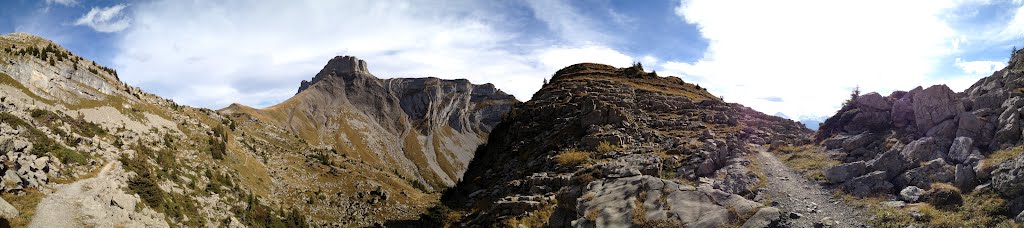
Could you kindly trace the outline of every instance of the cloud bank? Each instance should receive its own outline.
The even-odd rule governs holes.
[[[118,32],[127,29],[131,24],[131,19],[125,15],[124,10],[127,6],[126,4],[120,4],[108,7],[94,7],[87,13],[77,20],[73,25],[88,26],[96,31],[105,33]],[[75,1],[57,1],[58,3],[63,2],[73,2]]]

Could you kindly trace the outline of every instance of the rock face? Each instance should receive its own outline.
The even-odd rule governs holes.
[[[332,58],[321,71],[310,81],[303,81],[297,95],[283,103],[260,110],[234,105],[219,112],[224,113],[245,113],[288,130],[313,144],[323,145],[373,164],[387,165],[398,169],[399,175],[414,179],[429,191],[448,187],[458,182],[473,156],[476,146],[484,143],[488,134],[498,123],[502,115],[518,102],[515,98],[497,89],[491,84],[475,85],[466,80],[445,80],[434,78],[407,78],[379,79],[369,73],[366,61],[349,56]]]
[[[619,227],[658,224],[669,226],[712,227],[746,223],[750,226],[772,224],[780,219],[779,210],[751,201],[758,193],[754,190],[760,180],[750,169],[750,161],[741,158],[749,151],[745,142],[801,143],[809,131],[798,123],[760,113],[739,105],[725,103],[703,89],[674,77],[662,77],[644,72],[641,67],[619,68],[596,64],[577,64],[562,69],[528,102],[516,105],[491,134],[487,144],[478,150],[462,182],[449,191],[441,201],[456,210],[478,210],[487,212],[469,216],[451,225],[468,226],[495,224],[538,213],[551,213],[551,218],[543,224],[519,224],[527,226]],[[488,204],[519,196],[554,197],[553,202],[528,207],[533,211],[507,211],[473,206]],[[536,187],[531,180],[540,173],[572,176],[566,183]]]
[[[908,92],[897,91],[886,97],[873,93],[861,95],[846,104],[832,117],[825,121],[814,139],[845,163],[828,169],[825,176],[831,184],[840,184],[857,195],[872,194],[895,194],[894,190],[903,189],[900,193],[906,202],[918,201],[924,189],[940,193],[938,203],[954,205],[957,201],[951,192],[958,190],[967,193],[980,189],[998,191],[1010,204],[1010,214],[1019,214],[1024,208],[1024,180],[1024,158],[1019,156],[1006,160],[1005,154],[1018,154],[1022,136],[1021,116],[1024,111],[1024,95],[1019,88],[1024,87],[1024,52],[1013,53],[1007,67],[979,80],[964,92],[956,93],[944,85],[914,88]],[[887,115],[892,123],[886,124],[877,117]],[[851,177],[861,173],[862,163],[868,175]],[[995,153],[1003,154],[1000,159],[990,158]],[[931,190],[932,186],[942,186],[946,189]],[[891,184],[894,188],[888,188],[886,183]]]

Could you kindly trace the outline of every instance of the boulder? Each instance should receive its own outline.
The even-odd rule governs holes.
[[[9,220],[16,218],[20,213],[15,207],[2,198],[0,198],[0,218],[3,218]]]
[[[996,91],[984,94],[974,99],[974,103],[973,108],[976,109],[980,109],[984,108],[995,109],[999,108],[1005,101],[1008,97],[1008,93],[1004,91],[1000,90],[1001,91]]]
[[[954,138],[956,134],[957,129],[956,122],[952,119],[942,121],[942,122],[928,130],[925,136],[935,138],[940,145],[950,143]],[[945,148],[942,149],[945,150]]]
[[[878,193],[887,193],[892,190],[893,186],[890,182],[887,181],[885,171],[875,171],[853,179],[844,183],[843,187],[854,196],[861,197],[866,197]]]
[[[834,166],[830,168],[825,171],[825,177],[828,182],[833,184],[837,183],[841,183],[849,180],[856,177],[863,175],[867,173],[867,167],[865,161],[856,161],[858,162],[847,163]]]
[[[913,141],[903,148],[900,154],[907,163],[908,161],[912,165],[923,162],[945,157],[937,147],[935,138],[925,137]]]
[[[946,120],[951,119],[958,114],[964,112],[964,108],[957,95],[945,85],[935,85],[914,94],[912,108],[913,106],[915,124],[917,129],[920,134],[925,134],[930,129]]]
[[[745,195],[751,193],[760,181],[759,177],[745,166],[739,163],[733,163],[715,172],[716,179],[714,187],[723,191],[734,194]]]
[[[924,195],[925,192],[926,191],[916,186],[909,186],[904,188],[904,189],[900,191],[900,198],[903,200],[907,202],[914,203],[919,201],[922,195]]]
[[[957,137],[966,137],[976,139],[981,144],[987,144],[991,139],[994,129],[994,125],[983,120],[973,113],[967,112],[959,114],[956,134]]]
[[[950,166],[943,159],[939,158],[924,163],[922,166],[909,170],[897,178],[899,186],[928,186],[933,183],[937,182],[948,183],[953,181],[955,173],[954,167]]]
[[[903,98],[896,100],[893,104],[891,112],[891,119],[893,126],[899,128],[903,128],[914,124],[914,113],[912,99],[908,96],[904,96]]]
[[[886,175],[886,179],[892,179],[910,166],[901,155],[901,147],[895,146],[886,152],[867,162],[868,171],[885,171]]]
[[[978,150],[973,146],[974,140],[970,138],[966,137],[956,137],[953,141],[948,153],[949,160],[956,164],[964,164],[969,158],[972,153],[976,153]]]
[[[1004,196],[1009,197],[1017,197],[1024,194],[1024,156],[1019,156],[1001,164],[992,172],[991,180],[991,184],[993,188]]]
[[[955,171],[953,184],[957,187],[964,190],[970,190],[974,188],[977,184],[976,176],[973,168],[969,166],[962,164],[957,164],[955,167]]]
[[[887,100],[879,94],[875,92],[872,92],[867,94],[861,95],[856,98],[856,103],[858,106],[858,108],[867,109],[871,109],[881,111],[887,111],[892,108],[892,104]]]
[[[856,113],[844,128],[844,131],[854,133],[868,131],[877,132],[890,129],[891,123],[891,114],[885,111],[865,111],[863,110]]]
[[[744,228],[756,228],[773,227],[777,227],[782,218],[782,213],[778,208],[772,207],[765,207],[760,209],[744,223],[741,227]]]
[[[865,147],[871,143],[876,140],[875,134],[870,133],[867,132],[848,137],[843,140],[842,147],[845,151],[852,151],[856,149]]]

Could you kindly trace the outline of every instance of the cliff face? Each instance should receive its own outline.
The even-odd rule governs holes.
[[[276,124],[299,136],[310,144],[333,148],[341,154],[375,164],[386,165],[401,177],[416,183],[426,192],[450,186],[459,180],[473,156],[472,151],[485,140],[487,135],[509,108],[518,101],[512,96],[498,90],[491,84],[475,85],[466,80],[445,80],[434,78],[414,78],[379,79],[368,72],[366,62],[352,57],[346,56],[333,58],[311,81],[303,81],[296,96],[277,105],[260,110],[235,106],[224,109],[222,113],[242,112],[251,114],[267,122]]]
[[[447,207],[459,212],[455,218],[438,209],[423,222],[452,223],[459,225],[492,224],[539,226],[639,226],[655,224],[705,227],[722,226],[733,221],[749,221],[753,224],[772,221],[771,216],[750,218],[758,210],[767,215],[776,210],[744,198],[753,196],[755,178],[747,166],[748,141],[776,140],[782,143],[800,143],[810,131],[795,122],[768,116],[736,104],[725,103],[698,86],[686,83],[675,77],[662,77],[643,71],[642,67],[616,68],[607,65],[583,63],[563,68],[528,102],[516,105],[491,134],[486,145],[479,148],[462,182],[446,193],[442,200]],[[704,176],[716,180],[698,186],[693,183]],[[727,208],[735,208],[739,213],[730,213]]]

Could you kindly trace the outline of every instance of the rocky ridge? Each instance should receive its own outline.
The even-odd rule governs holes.
[[[763,114],[737,104],[725,103],[698,86],[686,83],[675,77],[663,77],[644,71],[641,65],[625,68],[615,68],[607,65],[583,63],[570,66],[556,72],[550,81],[528,102],[516,105],[491,134],[487,144],[479,148],[462,182],[444,194],[442,206],[435,207],[421,222],[451,224],[461,226],[500,224],[508,226],[572,226],[577,227],[658,225],[700,227],[731,225],[753,227],[762,227],[781,222],[780,210],[752,200],[758,195],[759,177],[750,165],[747,141],[802,144],[810,132],[799,123]]]
[[[934,183],[950,184],[963,193],[996,193],[1007,201],[1007,214],[1016,216],[1019,223],[1023,217],[1024,199],[1019,182],[1021,176],[1021,115],[1024,110],[1024,71],[1023,58],[1019,51],[1011,57],[1007,67],[979,80],[964,92],[957,93],[942,85],[915,88],[909,91],[896,91],[886,96],[877,93],[857,94],[834,116],[824,122],[814,138],[844,163],[825,170],[827,182],[840,187],[857,196],[882,195],[912,203],[917,202],[923,193],[943,190],[933,189]]]

